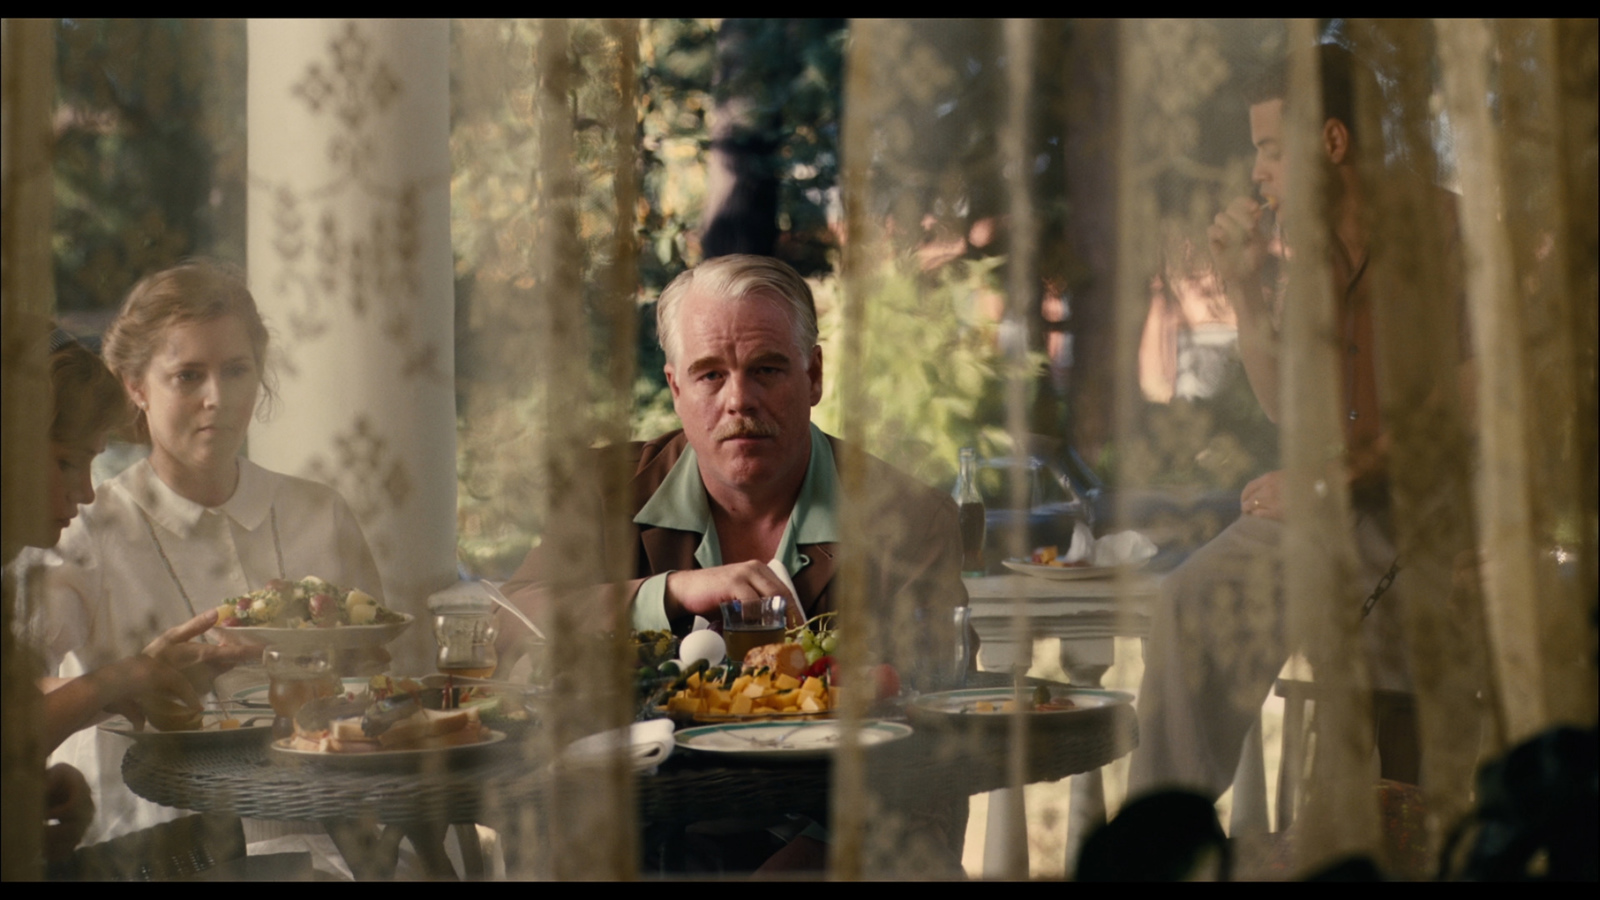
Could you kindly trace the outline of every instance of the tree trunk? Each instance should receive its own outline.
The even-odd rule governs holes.
[[[716,106],[711,115],[708,195],[703,220],[702,245],[706,259],[737,253],[772,255],[778,239],[778,181],[775,164],[781,108],[763,93],[773,85],[762,77],[775,63],[757,53],[759,29],[775,27],[772,23],[754,19],[728,19],[719,28],[717,40],[718,65],[714,87]]]

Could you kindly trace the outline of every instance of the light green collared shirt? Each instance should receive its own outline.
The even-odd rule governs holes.
[[[830,443],[816,425],[810,425],[811,453],[805,477],[778,548],[777,558],[781,559],[792,580],[811,560],[799,551],[799,546],[839,541],[837,508],[838,475]],[[694,448],[687,448],[654,494],[634,518],[636,524],[700,533],[703,537],[695,552],[695,560],[702,569],[723,565],[720,547]],[[649,578],[641,585],[633,603],[632,620],[634,630],[667,630],[671,628],[664,607],[667,572]]]

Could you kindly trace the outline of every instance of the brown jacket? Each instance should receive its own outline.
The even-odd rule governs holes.
[[[960,576],[961,549],[956,506],[950,498],[870,456],[866,457],[867,517],[873,535],[866,548],[866,594],[876,622],[894,638],[873,640],[873,645],[906,644],[894,657],[927,651],[904,640],[917,633],[938,647],[954,647],[951,610],[968,602]],[[645,578],[670,571],[699,568],[693,556],[701,540],[700,533],[633,524],[631,520],[660,486],[689,444],[681,430],[627,448],[633,459],[629,520],[633,560],[632,579],[616,597],[620,613],[627,608]],[[802,606],[809,617],[836,608],[836,576],[845,548],[836,543],[802,544],[798,549],[811,560],[793,579]],[[538,611],[551,592],[548,570],[552,556],[562,555],[564,568],[572,565],[570,556],[552,553],[549,544],[534,549],[502,590],[522,608]],[[614,627],[620,616],[606,613],[604,592],[591,589],[573,594],[573,602],[584,605],[592,615],[580,615],[581,620],[600,628]],[[844,457],[841,442],[829,436],[836,460]],[[686,619],[672,623],[676,632],[685,632],[691,623]]]

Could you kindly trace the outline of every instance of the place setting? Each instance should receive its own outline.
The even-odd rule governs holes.
[[[1089,524],[1078,522],[1075,526],[1070,544],[1064,554],[1056,545],[1036,547],[1027,559],[1009,558],[1001,560],[1002,565],[1014,572],[1051,581],[1070,581],[1114,578],[1121,571],[1137,571],[1158,553],[1158,548],[1147,536],[1135,531],[1125,531],[1095,538]]]
[[[363,680],[334,678],[326,660],[330,648],[268,648],[264,653],[271,682],[269,699],[277,716],[276,738],[268,749],[276,762],[374,770],[435,766],[452,767],[468,764],[512,736],[526,732],[534,724],[533,687],[491,680],[499,663],[494,644],[498,631],[495,606],[481,590],[441,592],[429,600],[436,646],[435,673],[417,678],[382,675]]]

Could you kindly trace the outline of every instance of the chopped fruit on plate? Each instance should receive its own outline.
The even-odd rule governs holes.
[[[1062,568],[1075,567],[1085,567],[1090,564],[1087,560],[1076,562],[1068,562],[1059,555],[1057,546],[1052,545],[1035,548],[1030,557],[1029,562],[1036,565],[1043,565]]]

